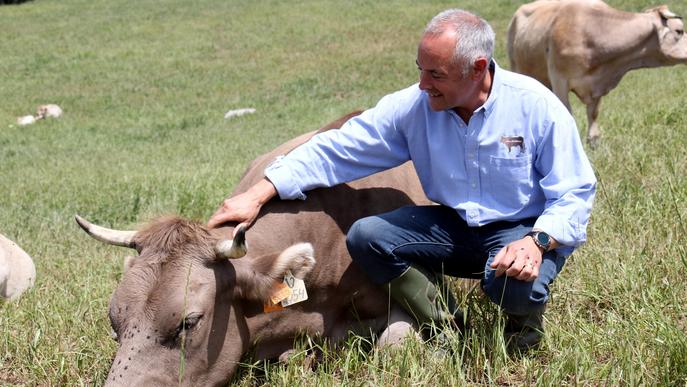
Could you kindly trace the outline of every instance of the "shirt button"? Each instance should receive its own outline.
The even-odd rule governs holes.
[[[471,187],[474,188],[476,188],[476,183],[472,182],[474,183],[471,183]]]

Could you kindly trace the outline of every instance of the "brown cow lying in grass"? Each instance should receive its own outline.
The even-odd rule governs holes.
[[[508,51],[511,69],[533,77],[549,87],[570,110],[568,95],[572,90],[587,107],[588,140],[591,144],[601,135],[597,122],[600,99],[616,87],[625,73],[633,69],[674,65],[687,62],[687,38],[681,17],[673,13],[664,5],[649,9],[642,13],[633,13],[617,10],[600,1],[592,0],[572,0],[556,1],[544,0],[522,5],[515,13],[508,28]]]
[[[241,232],[230,242],[233,227],[211,230],[198,223],[173,217],[156,220],[139,231],[121,231],[102,228],[77,217],[77,221],[89,234],[104,242],[137,249],[140,255],[128,260],[124,275],[111,300],[109,315],[120,345],[107,380],[107,385],[174,385],[181,381],[185,385],[222,385],[231,378],[241,357],[253,348],[258,358],[276,358],[288,353],[299,334],[317,335],[334,342],[344,339],[349,332],[380,332],[398,317],[402,328],[407,328],[410,317],[395,308],[391,314],[386,295],[353,266],[345,245],[346,230],[359,218],[413,203],[428,204],[411,164],[406,165],[344,185],[311,191],[306,201],[289,203],[273,200],[265,205],[258,219],[245,235],[246,243]],[[274,287],[282,281],[288,269],[297,278],[302,276],[308,296],[307,300],[267,313],[263,304],[274,294]],[[253,161],[233,194],[242,192],[263,177],[263,168],[277,156],[285,153],[312,137],[310,132]],[[348,116],[322,128],[339,127]],[[244,258],[227,260],[223,257],[237,257],[244,254]]]

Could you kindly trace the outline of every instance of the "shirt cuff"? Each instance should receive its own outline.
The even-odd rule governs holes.
[[[296,183],[290,170],[282,163],[283,156],[278,156],[273,162],[268,165],[264,171],[265,176],[275,187],[279,195],[280,199],[287,200],[297,199],[306,200],[306,195],[301,190],[299,186]]]
[[[544,231],[556,240],[561,245],[554,250],[561,256],[568,256],[572,254],[575,249],[586,241],[586,231],[583,225],[573,222],[562,222],[556,216],[550,215],[542,215],[536,221],[533,228]]]

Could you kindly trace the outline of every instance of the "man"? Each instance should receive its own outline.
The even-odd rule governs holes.
[[[586,240],[586,229],[595,192],[596,179],[582,146],[574,119],[552,92],[532,79],[500,68],[493,60],[494,32],[485,20],[466,11],[453,9],[440,13],[429,22],[418,47],[417,60],[420,83],[382,98],[377,106],[348,121],[340,130],[324,132],[267,167],[264,179],[244,194],[226,200],[208,222],[211,227],[233,220],[249,227],[262,205],[278,193],[281,199],[305,199],[305,190],[347,182],[412,160],[428,198],[440,205],[407,207],[357,221],[348,232],[347,243],[353,260],[421,323],[460,322],[462,314],[450,297],[442,309],[435,274],[481,279],[482,290],[507,314],[506,337],[514,348],[525,349],[538,345],[543,333],[542,316],[549,294],[549,287],[574,249]]]

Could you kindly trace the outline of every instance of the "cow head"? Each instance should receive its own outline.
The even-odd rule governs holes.
[[[644,12],[656,15],[658,21],[657,29],[660,51],[665,57],[669,64],[683,63],[687,63],[687,37],[684,33],[684,26],[682,17],[670,11],[666,5],[661,5],[647,10]]]
[[[77,216],[76,221],[91,236],[106,243],[136,249],[140,255],[127,258],[123,276],[110,301],[109,318],[119,347],[107,379],[107,385],[214,385],[226,383],[235,370],[238,362],[251,343],[249,329],[243,310],[246,305],[266,300],[276,282],[289,270],[297,277],[303,278],[314,266],[313,249],[309,243],[296,244],[280,252],[254,257],[226,260],[247,254],[243,232],[238,232],[234,240],[224,240],[217,229],[213,231],[198,223],[174,217],[166,217],[155,220],[139,231],[123,231],[109,229],[92,224]]]

